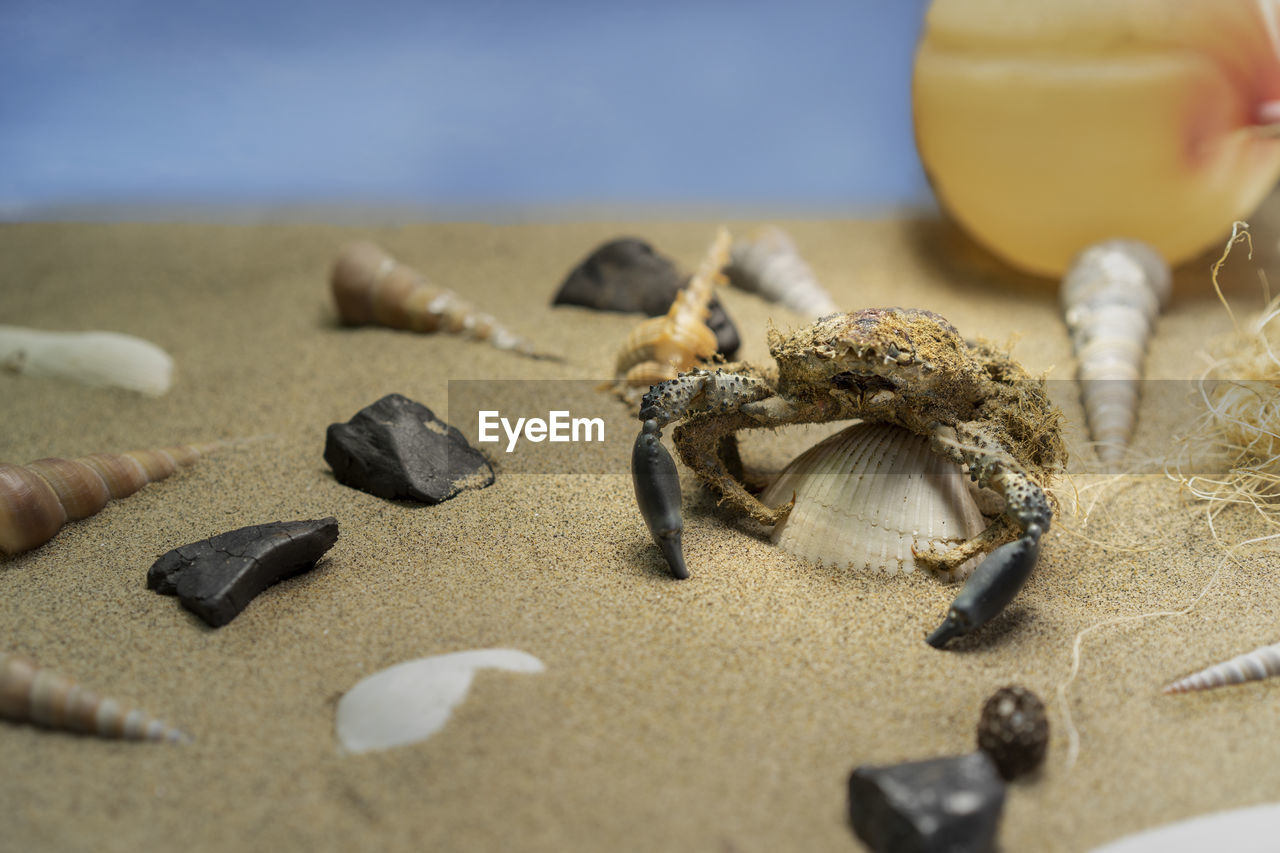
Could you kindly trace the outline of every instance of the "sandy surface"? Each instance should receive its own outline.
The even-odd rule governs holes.
[[[125,744],[0,724],[0,848],[15,850],[305,849],[460,850],[857,850],[844,818],[846,777],[853,768],[971,751],[979,706],[996,687],[1017,681],[1049,701],[1053,737],[1045,769],[1010,788],[1001,833],[1002,850],[1079,851],[1153,824],[1277,797],[1280,763],[1270,732],[1280,701],[1274,681],[1192,696],[1161,696],[1160,686],[1199,667],[1280,638],[1276,552],[1250,547],[1225,564],[1199,505],[1160,473],[1097,478],[1072,465],[1089,516],[1061,512],[1032,581],[998,623],[946,653],[923,643],[957,589],[926,577],[866,575],[809,565],[772,547],[760,527],[736,517],[685,476],[686,548],[693,579],[670,580],[634,506],[627,468],[633,421],[592,386],[609,375],[615,347],[637,318],[548,305],[565,271],[601,240],[639,234],[690,270],[712,235],[714,222],[395,227],[17,224],[0,227],[0,322],[55,329],[114,329],[151,339],[176,358],[176,387],[161,398],[0,374],[0,458],[14,461],[218,440],[232,446],[74,525],[34,552],[0,561],[0,647],[23,653],[102,692],[136,703],[193,734],[188,746]],[[1007,342],[1030,370],[1069,380],[1074,365],[1052,288],[1012,277],[936,223],[887,220],[785,223],[840,304],[929,306],[969,333]],[[447,380],[501,380],[501,404],[519,414],[610,409],[610,441],[574,446],[576,463],[543,464],[534,445],[509,456],[490,444],[497,484],[430,508],[385,501],[335,483],[322,457],[325,428],[390,392],[400,392],[458,423],[475,416]],[[566,358],[538,362],[454,338],[335,326],[327,301],[327,270],[342,242],[368,236]],[[315,570],[266,591],[229,625],[216,630],[144,586],[147,567],[168,549],[250,523],[336,515],[341,538]],[[495,646],[524,650],[547,664],[541,675],[483,671],[445,729],[424,743],[377,753],[344,756],[333,734],[336,699],[366,674],[414,657]],[[1180,272],[1174,300],[1152,348],[1151,373],[1171,380],[1196,374],[1196,352],[1231,324],[1210,293],[1204,260]],[[744,292],[721,295],[744,338],[743,358],[766,359],[765,323],[798,326],[803,319]],[[749,468],[772,471],[832,427],[753,434],[743,445]],[[1257,266],[1275,272],[1276,227],[1258,219],[1256,262],[1233,258],[1228,278],[1239,308],[1257,308]],[[1059,701],[1077,631],[1106,619],[1184,607],[1221,567],[1217,580],[1190,614],[1109,625],[1084,636],[1078,675]],[[1137,445],[1157,447],[1172,429],[1171,414],[1147,405]],[[1218,535],[1232,543],[1266,532],[1248,513],[1220,515]],[[1066,381],[1051,384],[1080,459],[1080,409]],[[1066,707],[1079,730],[1079,760],[1069,767]]]

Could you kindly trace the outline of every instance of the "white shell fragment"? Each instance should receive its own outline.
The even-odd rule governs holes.
[[[465,699],[476,670],[487,668],[526,673],[539,673],[545,668],[540,660],[524,652],[510,649],[485,649],[459,652],[417,659],[392,666],[361,680],[342,697],[337,706],[336,727],[338,738],[347,751],[357,753],[390,748],[425,740],[445,725],[453,709]]]
[[[857,423],[825,439],[793,460],[760,498],[767,506],[779,506],[796,497],[791,513],[773,529],[772,539],[779,547],[799,557],[833,567],[878,570],[891,574],[912,572],[916,565],[912,550],[943,552],[980,533],[986,525],[960,468],[931,452],[927,439],[893,425]],[[967,577],[978,560],[973,558],[960,566],[954,576]]]
[[[0,325],[0,366],[9,371],[34,376],[47,376],[73,380],[92,386],[115,386],[155,396],[165,394],[172,385],[173,359],[157,345],[136,337],[110,331],[55,332]]]
[[[1280,835],[1280,803],[1270,803],[1203,815],[1139,832],[1096,848],[1091,853],[1203,853],[1207,851],[1230,851],[1234,853],[1270,853],[1276,849],[1276,840]]]
[[[1261,647],[1204,669],[1166,686],[1162,693],[1182,693],[1264,679],[1280,673],[1280,643]]]
[[[1114,462],[1122,456],[1134,429],[1147,342],[1170,293],[1171,273],[1165,260],[1150,246],[1134,240],[1112,240],[1093,246],[1081,253],[1062,281],[1059,297],[1078,363],[1077,374],[1089,429],[1101,461]]]
[[[813,271],[799,254],[791,238],[782,230],[773,225],[762,229],[752,239],[740,238],[735,240],[731,252],[731,265],[727,271],[731,285],[756,293],[771,301],[778,302],[799,313],[816,319],[841,310],[817,279]]]

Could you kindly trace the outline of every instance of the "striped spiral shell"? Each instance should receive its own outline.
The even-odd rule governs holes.
[[[116,454],[96,454],[75,459],[45,458],[24,465],[0,464],[0,552],[11,555],[29,550],[47,542],[67,523],[85,518],[101,510],[109,500],[122,498],[132,494],[148,483],[168,477],[180,467],[191,464],[213,446],[181,446]]]
[[[713,357],[717,350],[717,338],[706,322],[714,288],[722,278],[721,271],[728,262],[731,239],[727,230],[720,228],[707,252],[687,285],[678,292],[667,314],[640,322],[628,335],[618,353],[615,369],[616,391],[624,399],[637,401],[650,386],[671,379]]]
[[[376,325],[422,333],[442,332],[466,336],[497,348],[536,358],[550,357],[537,351],[530,342],[499,324],[493,316],[482,312],[450,290],[430,283],[422,274],[398,262],[382,248],[368,241],[359,241],[342,248],[332,270],[331,289],[341,321],[350,325]]]
[[[1261,647],[1204,669],[1166,686],[1162,693],[1182,693],[1264,679],[1280,673],[1280,643]]]
[[[1060,299],[1078,363],[1077,376],[1090,434],[1102,462],[1114,462],[1124,454],[1135,424],[1146,347],[1157,319],[1170,294],[1171,276],[1167,263],[1152,247],[1134,240],[1114,240],[1095,245],[1081,253],[1061,283]]]
[[[818,280],[813,271],[800,255],[790,237],[781,229],[771,226],[762,229],[751,238],[741,238],[735,241],[732,250],[732,263],[728,270],[728,278],[732,285],[758,294],[771,301],[777,302],[799,313],[816,319],[841,310]]]
[[[917,566],[917,554],[941,554],[975,537],[986,525],[961,470],[931,451],[928,440],[897,426],[880,423],[857,423],[819,442],[792,461],[760,497],[765,506],[781,506],[795,496],[794,507],[772,532],[773,542],[790,553],[826,566],[883,571],[888,574],[909,573]],[[949,568],[920,564],[949,580],[967,576],[976,564],[976,557]]]
[[[0,717],[19,722],[28,722],[49,728],[67,730],[118,739],[179,742],[189,741],[190,737],[139,710],[98,695],[24,657],[0,651]]]

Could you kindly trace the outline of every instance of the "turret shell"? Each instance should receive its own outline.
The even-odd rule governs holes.
[[[189,740],[187,735],[139,710],[109,698],[101,697],[67,678],[40,666],[29,659],[12,653],[0,652],[0,717],[19,722],[27,722],[50,728],[67,730],[116,739],[181,742]]]
[[[750,238],[741,238],[735,241],[732,250],[732,263],[727,272],[732,285],[758,294],[802,314],[816,319],[841,310],[819,281],[808,263],[801,257],[788,234],[774,225],[762,229]]]
[[[1280,643],[1259,648],[1206,668],[1166,686],[1162,693],[1177,693],[1190,692],[1263,679],[1280,674]]]
[[[790,553],[827,566],[884,571],[889,574],[912,572],[918,564],[912,551],[942,553],[978,534],[987,526],[960,468],[931,452],[928,440],[894,425],[857,423],[829,437],[794,459],[760,498],[767,506],[779,506],[796,497],[791,513],[772,531],[773,542]],[[977,561],[975,557],[945,576],[950,579],[968,576]]]

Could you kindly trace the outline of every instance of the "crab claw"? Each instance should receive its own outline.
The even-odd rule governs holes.
[[[682,521],[680,508],[681,492],[677,469],[673,458],[663,445],[657,420],[645,420],[634,445],[632,460],[632,476],[638,507],[648,526],[654,541],[662,552],[674,577],[678,579],[689,578],[689,573],[685,564],[681,543]]]
[[[1040,525],[1030,525],[1021,537],[992,551],[976,569],[955,599],[943,623],[926,638],[931,646],[941,649],[951,640],[968,634],[984,625],[1002,611],[1021,589],[1036,564],[1039,554],[1041,530]]]

